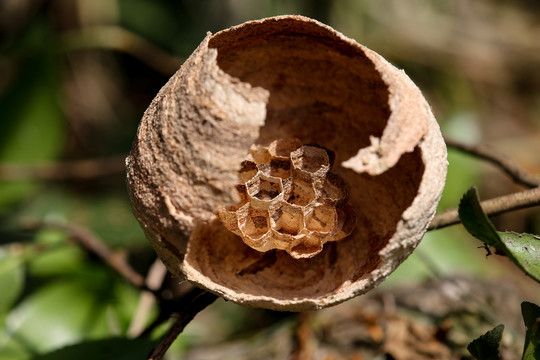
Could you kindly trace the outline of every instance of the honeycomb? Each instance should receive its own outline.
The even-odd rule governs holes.
[[[356,216],[353,209],[348,203],[349,188],[344,179],[331,171],[332,161],[332,153],[316,145],[305,145],[297,138],[275,140],[267,147],[256,145],[251,147],[249,155],[242,163],[239,172],[240,184],[236,186],[241,199],[238,204],[219,210],[217,216],[226,228],[243,239],[248,246],[262,252],[278,249],[288,252],[294,258],[310,258],[321,252],[326,242],[341,240],[351,233],[356,223]]]

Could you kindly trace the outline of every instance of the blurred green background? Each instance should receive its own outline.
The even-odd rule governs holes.
[[[111,348],[122,349],[117,358],[134,359],[152,347],[164,330],[158,328],[152,338],[134,341],[126,339],[141,294],[95,257],[76,246],[62,230],[28,225],[37,222],[71,223],[91,230],[108,245],[125,256],[137,271],[145,275],[156,256],[132,215],[125,187],[123,160],[128,153],[142,114],[158,91],[209,31],[214,32],[247,20],[283,14],[300,14],[318,19],[377,52],[408,73],[425,94],[446,136],[468,143],[486,143],[511,156],[533,174],[540,171],[540,2],[533,0],[502,1],[498,0],[455,1],[415,0],[249,0],[0,0],[0,360],[60,358],[46,354],[75,343],[111,354]],[[428,233],[418,250],[386,281],[384,286],[420,281],[436,274],[464,274],[515,281],[528,292],[530,283],[505,262],[486,258],[477,243],[458,226]],[[168,357],[174,360],[191,347],[256,331],[288,315],[243,308],[219,301],[176,342]],[[456,207],[461,195],[472,185],[479,186],[482,199],[515,191],[519,188],[492,167],[450,149],[448,182],[438,210]],[[493,219],[498,229],[540,233],[540,212],[529,209]],[[147,321],[158,311],[153,307]]]

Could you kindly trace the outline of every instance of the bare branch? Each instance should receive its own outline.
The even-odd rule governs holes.
[[[98,26],[79,29],[66,32],[62,35],[64,47],[66,51],[72,51],[90,49],[107,49],[119,51],[127,53],[140,60],[161,73],[169,76],[175,73],[183,62],[180,58],[171,55],[155,46],[143,38],[121,27],[109,25],[110,26]]]
[[[532,207],[540,205],[540,187],[535,188],[483,201],[480,204],[485,213],[489,216],[493,216],[519,209]],[[460,223],[457,209],[451,209],[435,216],[428,228],[428,230],[433,230]]]
[[[146,324],[148,315],[156,301],[156,294],[158,294],[158,290],[161,288],[167,274],[167,270],[161,260],[157,258],[149,269],[145,282],[146,286],[154,291],[154,293],[146,291],[141,292],[138,305],[127,332],[130,337],[136,337],[140,335],[144,329],[144,325]]]
[[[130,283],[139,288],[150,291],[152,291],[146,287],[144,278],[129,265],[122,256],[114,252],[100,239],[89,230],[80,226],[64,224],[53,222],[29,222],[26,227],[30,229],[49,228],[57,229],[65,232],[77,243],[89,252],[98,256],[101,260],[118,273]]]
[[[16,181],[37,179],[38,180],[52,180],[81,179],[88,179],[113,175],[120,174],[125,172],[125,156],[122,155],[105,158],[62,162],[43,164],[0,164],[0,180],[7,181]]]
[[[445,138],[445,142],[447,146],[474,156],[487,161],[498,167],[508,175],[509,175],[514,182],[530,188],[534,188],[540,185],[540,178],[530,174],[521,167],[512,159],[484,145],[469,145],[451,139]]]
[[[164,355],[174,341],[192,319],[201,311],[216,300],[217,296],[201,289],[195,288],[188,294],[186,296],[185,300],[187,301],[186,305],[178,315],[178,317],[172,326],[159,343],[152,351],[147,360],[158,360],[162,359]]]
[[[313,359],[315,356],[316,346],[312,323],[313,319],[313,311],[306,311],[297,314],[297,325],[295,333],[296,343],[296,348],[290,358],[292,360],[302,360]]]

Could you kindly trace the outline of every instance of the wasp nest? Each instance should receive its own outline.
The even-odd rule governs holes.
[[[296,311],[331,306],[368,291],[385,279],[417,246],[433,216],[443,188],[446,171],[446,149],[437,122],[420,91],[404,72],[395,68],[379,55],[322,23],[300,16],[281,16],[246,23],[207,36],[155,98],[144,115],[127,162],[128,187],[135,215],[159,256],[171,272],[236,303],[279,310]]]
[[[249,158],[241,163],[239,178],[241,182],[237,187],[241,200],[240,204],[218,211],[218,216],[228,230],[242,237],[243,241],[253,249],[263,252],[274,249],[285,250],[296,259],[313,257],[322,251],[324,242],[341,240],[350,234],[354,227],[356,220],[353,208],[347,203],[348,188],[344,180],[337,174],[330,172],[331,160],[326,149],[316,146],[303,145],[298,138],[275,140],[268,147],[254,146],[250,149]]]

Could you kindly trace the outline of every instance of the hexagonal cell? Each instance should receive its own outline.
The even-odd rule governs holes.
[[[313,201],[316,197],[316,195],[312,185],[304,181],[294,178],[292,182],[288,183],[286,191],[284,195],[285,199],[288,203],[301,206],[305,206]]]
[[[318,241],[314,242],[309,242],[303,241],[295,246],[289,251],[290,255],[297,259],[305,258],[309,258],[314,256],[322,251],[323,246],[322,242]]]
[[[255,163],[260,164],[268,164],[270,161],[270,155],[267,148],[261,145],[252,145],[249,152],[249,156]]]
[[[265,211],[257,210],[250,207],[247,203],[240,211],[241,213],[238,217],[239,228],[243,235],[249,237],[253,239],[259,239],[269,231],[269,220],[268,213]]]
[[[252,161],[246,160],[241,163],[241,166],[238,175],[240,182],[245,183],[250,180],[256,175],[258,171],[256,163]]]
[[[268,176],[260,171],[250,180],[246,184],[248,199],[252,207],[259,210],[268,210],[269,207],[274,199],[282,194],[283,187],[280,178]]]
[[[316,173],[320,176],[325,174],[329,169],[329,158],[327,152],[321,148],[309,146],[303,146],[293,152],[290,155],[293,168],[293,174],[307,181],[309,179]]]
[[[274,157],[287,158],[287,160],[290,156],[290,153],[296,150],[302,146],[302,142],[297,138],[288,138],[286,139],[282,139],[273,141],[268,147],[268,151],[270,156]]]
[[[335,161],[335,152],[325,147],[315,143],[306,143],[308,144],[304,144],[304,146],[307,146],[319,148],[325,150],[329,158],[329,167],[331,168],[333,165]]]
[[[326,200],[334,205],[339,203],[343,201],[347,198],[349,193],[349,189],[344,179],[335,173],[329,172],[326,177],[322,191],[324,196]]]
[[[256,198],[260,200],[272,200],[282,192],[282,187],[281,180],[278,178],[267,176],[261,173],[259,173],[251,179],[246,185],[248,195],[252,197]]]
[[[329,232],[333,231],[336,227],[337,223],[337,215],[334,207],[326,204],[322,204],[314,207],[310,213],[306,217],[306,228],[313,231],[325,232]]]
[[[284,250],[290,248],[292,243],[295,241],[295,236],[297,235],[292,235],[284,232],[280,232],[274,229],[272,224],[271,226],[271,238],[270,242],[272,243],[273,248]],[[272,220],[269,221],[272,223]]]
[[[270,216],[271,221],[270,223],[272,228],[278,232],[282,234],[296,235],[302,230],[303,226],[303,215],[302,210],[300,207],[288,204],[289,203],[281,202],[276,208],[271,211]]]
[[[317,171],[323,167],[329,167],[329,158],[327,152],[323,149],[318,147],[308,146],[303,146],[291,153],[291,160],[294,167],[298,169],[313,173]]]
[[[278,177],[282,179],[286,179],[290,177],[291,175],[291,163],[289,159],[273,158],[270,161],[270,175],[276,177]]]

